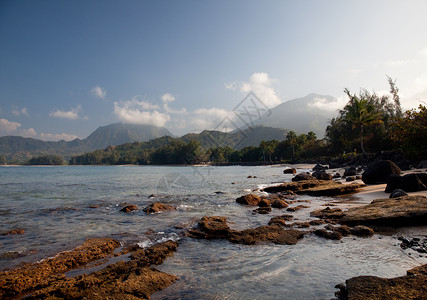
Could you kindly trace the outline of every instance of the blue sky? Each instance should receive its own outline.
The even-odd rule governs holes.
[[[163,1],[25,1],[0,0],[0,135],[19,135],[47,140],[85,138],[98,127],[115,122],[143,123],[164,126],[176,135],[212,128],[225,117],[230,116],[232,109],[252,90],[267,106],[273,107],[285,101],[312,93],[335,96],[338,100],[323,107],[330,110],[340,109],[345,103],[344,87],[358,93],[361,87],[381,94],[388,90],[386,74],[397,80],[404,108],[412,108],[427,100],[427,20],[427,1],[249,1]]]

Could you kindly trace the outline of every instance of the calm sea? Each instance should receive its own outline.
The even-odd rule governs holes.
[[[404,275],[407,269],[427,262],[427,257],[421,257],[415,252],[400,250],[397,238],[400,233],[388,235],[376,235],[371,238],[346,237],[339,241],[324,240],[313,235],[307,235],[296,245],[289,246],[272,244],[251,246],[239,245],[219,240],[197,240],[183,236],[184,228],[191,226],[205,215],[226,216],[232,228],[241,229],[266,225],[271,217],[287,212],[273,209],[270,215],[252,215],[252,209],[235,203],[236,198],[266,185],[290,180],[291,176],[282,174],[284,167],[270,166],[244,167],[240,166],[220,167],[96,166],[25,167],[0,167],[0,232],[24,228],[25,234],[0,236],[0,269],[12,268],[23,262],[33,262],[54,255],[60,251],[72,249],[88,238],[99,237],[113,237],[125,244],[139,243],[142,247],[166,240],[179,240],[180,244],[177,253],[157,268],[180,277],[179,282],[153,295],[153,299],[331,299],[336,291],[334,286],[353,276],[368,275],[391,277]],[[296,221],[308,220],[310,211],[320,208],[322,204],[338,199],[301,196],[297,199],[311,201],[310,208],[293,213]],[[167,203],[177,207],[177,211],[148,215],[142,209],[155,201]],[[119,212],[125,204],[136,204],[140,210],[129,213]],[[415,234],[409,229],[405,229],[407,235]],[[157,197],[149,198],[154,193]]]

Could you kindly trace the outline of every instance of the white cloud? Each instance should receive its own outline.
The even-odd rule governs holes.
[[[136,96],[132,99],[127,101],[114,102],[114,112],[118,118],[122,121],[126,123],[141,124],[148,124],[163,127],[170,119],[170,115],[160,112],[158,106],[147,102],[142,100],[138,100]]]
[[[283,103],[277,95],[273,87],[274,80],[271,79],[268,74],[263,72],[258,73],[254,73],[249,77],[249,82],[235,83],[237,82],[230,83],[226,83],[225,86],[228,89],[234,90],[239,87],[240,91],[246,94],[252,91],[266,106],[271,108]]]
[[[226,83],[224,84],[226,89],[235,90],[236,90],[238,85],[236,82],[232,82],[230,83]]]
[[[91,92],[92,95],[101,99],[105,99],[107,93],[106,92],[103,88],[97,85],[96,86],[92,88],[90,92]]]
[[[7,119],[0,119],[0,133],[11,133],[15,131],[20,127],[22,126],[20,123],[6,120]]]
[[[209,130],[215,129],[220,123],[226,119],[231,120],[235,117],[235,113],[231,111],[226,110],[217,108],[202,108],[196,110],[190,114],[190,116],[188,119],[188,126],[192,128],[192,131]],[[231,130],[236,129],[235,127]]]
[[[427,89],[427,75],[425,74],[423,74],[421,75],[415,79],[415,88],[418,93],[421,93],[426,91]]]
[[[78,119],[79,117],[78,113],[81,108],[81,105],[78,105],[78,106],[74,108],[69,111],[57,110],[53,112],[50,113],[49,116],[59,118],[64,118],[72,120]]]
[[[23,129],[19,131],[19,135],[23,136],[24,137],[36,137],[37,135],[36,130],[35,132],[34,128],[30,128],[28,129]]]
[[[27,113],[27,108],[23,107],[25,108],[20,109],[16,108],[12,110],[12,114],[14,114],[15,116],[26,115],[24,116],[29,116],[28,111]]]
[[[47,141],[58,141],[60,140],[71,141],[79,137],[77,136],[72,134],[68,134],[64,133],[58,134],[44,133],[40,133],[39,136],[40,139]]]
[[[175,101],[175,97],[172,94],[168,93],[164,93],[166,94],[162,95],[161,99],[163,103],[166,103],[164,104],[169,103]]]
[[[347,103],[348,101],[348,96],[344,95],[341,96],[331,101],[325,98],[314,98],[312,102],[308,104],[310,107],[314,107],[322,110],[329,111],[336,111],[343,108]]]

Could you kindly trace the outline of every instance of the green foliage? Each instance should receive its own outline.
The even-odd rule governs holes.
[[[349,98],[349,101],[342,110],[339,111],[339,116],[332,119],[326,129],[326,137],[329,144],[331,152],[337,154],[345,152],[352,152],[356,149],[366,154],[365,145],[372,151],[391,150],[395,145],[389,137],[389,131],[391,123],[401,116],[400,100],[395,82],[388,76],[391,95],[386,95],[380,96],[375,93],[371,93],[364,89],[359,92],[359,95],[353,94],[347,89],[344,90]]]
[[[419,104],[418,111],[414,109],[406,111],[403,116],[403,117],[395,120],[391,127],[390,135],[393,140],[398,143],[402,152],[413,158],[420,159],[425,159],[427,156],[427,107]]]
[[[65,162],[64,158],[58,155],[41,155],[43,156],[39,156],[31,158],[27,163],[29,165],[61,165],[65,164]]]
[[[1,155],[0,156],[0,165],[5,165],[7,162],[5,158]]]

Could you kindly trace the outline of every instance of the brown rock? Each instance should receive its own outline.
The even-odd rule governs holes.
[[[353,235],[360,236],[370,236],[374,235],[374,230],[366,226],[362,225],[358,225],[350,229],[351,234]]]
[[[77,299],[149,299],[151,294],[168,286],[178,279],[177,277],[157,270],[149,267],[151,264],[157,265],[161,263],[177,249],[177,242],[169,241],[164,243],[155,245],[147,249],[139,249],[130,256],[131,260],[127,262],[122,261],[108,266],[102,270],[72,278],[62,278],[53,282],[48,286],[34,292],[32,296],[36,298],[54,298]]]
[[[310,216],[319,218],[324,219],[335,219],[340,218],[345,215],[344,214],[342,210],[338,208],[334,208],[332,209],[329,207],[327,207],[327,208],[319,210],[314,211],[310,213]]]
[[[288,206],[287,211],[294,212],[299,210],[303,208],[309,208],[309,206],[303,205],[299,205],[294,207],[289,207]]]
[[[372,276],[359,276],[346,280],[346,285],[338,285],[337,288],[340,288],[340,292],[335,293],[341,299],[357,300],[374,299],[426,299],[427,291],[427,275],[423,274],[419,274],[417,275],[405,276],[393,278],[383,278]]]
[[[240,197],[236,199],[236,202],[240,204],[253,206],[257,206],[261,199],[259,196],[253,194],[249,194]]]
[[[38,286],[46,286],[54,282],[57,278],[55,274],[63,273],[71,269],[85,265],[90,262],[104,258],[112,254],[115,249],[120,246],[119,242],[112,239],[105,238],[103,239],[90,239],[85,241],[84,244],[71,251],[63,252],[52,258],[46,259],[34,264],[27,264],[19,268],[4,272],[0,272],[0,299],[4,296],[10,297],[18,295],[31,290]]]
[[[405,196],[401,197],[388,199],[378,199],[373,201],[369,204],[364,206],[356,207],[351,208],[345,212],[339,220],[340,223],[345,224],[372,224],[389,225],[395,227],[403,226],[407,224],[427,224],[427,197],[421,196]]]
[[[317,186],[301,190],[296,193],[301,194],[305,194],[313,196],[333,196],[347,194],[355,192],[366,185],[357,183],[347,184],[343,184],[340,182],[331,181],[327,181],[322,184]]]
[[[288,168],[282,171],[284,172],[282,173],[287,174],[296,174],[296,169],[294,168]]]
[[[268,224],[269,225],[278,225],[285,226],[286,222],[285,224],[286,221],[290,221],[294,218],[293,217],[292,215],[280,215],[282,216],[278,216],[271,218]]]
[[[335,240],[339,240],[342,239],[342,234],[337,231],[328,231],[325,229],[316,229],[314,232],[315,235],[329,239]]]
[[[140,209],[135,205],[128,205],[124,207],[119,211],[125,212],[127,213],[132,211]]]
[[[320,220],[311,220],[309,223],[310,225],[315,226],[322,225],[326,223],[324,222],[326,221],[322,220],[318,219]]]
[[[270,193],[287,193],[299,191],[303,189],[308,189],[306,188],[317,186],[322,183],[320,183],[317,179],[312,179],[314,180],[307,180],[295,182],[284,183],[280,185],[273,186],[264,188],[263,191]]]
[[[190,235],[194,237],[201,238],[210,239],[223,238],[227,238],[229,233],[230,229],[226,222],[226,217],[212,216],[213,217],[204,216],[199,222],[197,227],[193,229],[189,230]]]
[[[260,207],[254,210],[253,209],[253,214],[257,214],[255,213],[262,214],[267,214],[271,212],[272,211],[271,206],[267,206],[263,207]]]
[[[259,201],[258,206],[261,207],[270,207],[271,203],[271,201],[269,199],[263,198]]]
[[[283,208],[287,208],[289,206],[285,201],[280,199],[277,199],[273,201],[271,205],[274,208],[282,209]]]
[[[261,226],[254,229],[248,229],[241,231],[234,231],[230,233],[229,240],[234,243],[245,244],[255,244],[259,242],[264,242],[268,241],[277,244],[284,244],[291,245],[296,244],[298,240],[304,236],[304,232],[292,229],[286,230],[280,226],[273,225],[269,226]]]
[[[293,178],[292,179],[293,182],[303,181],[307,181],[316,180],[316,178],[312,176],[308,173],[300,173],[298,174]]]
[[[175,207],[174,207],[170,205],[156,202],[143,209],[143,211],[147,213],[147,214],[158,213],[165,211],[168,211],[175,210]]]
[[[23,229],[13,229],[15,230],[11,230],[3,233],[2,235],[21,235],[25,233],[25,230]]]

